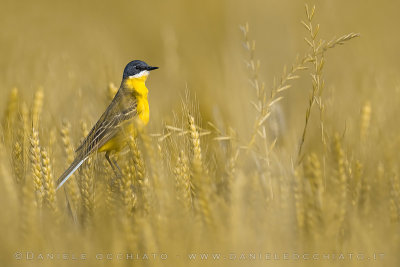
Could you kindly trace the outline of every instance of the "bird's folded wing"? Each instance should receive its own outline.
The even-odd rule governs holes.
[[[116,95],[111,103],[107,109],[85,138],[81,144],[76,150],[76,153],[82,157],[85,157],[98,149],[106,143],[116,135],[120,131],[119,126],[124,122],[131,119],[136,116],[137,112],[137,103],[136,99],[130,95],[124,95],[124,92],[119,91]]]

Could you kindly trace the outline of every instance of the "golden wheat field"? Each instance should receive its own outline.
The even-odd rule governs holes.
[[[399,15],[400,5],[394,1],[319,1],[308,3],[287,0],[213,1],[172,0],[168,1],[16,1],[0,0],[0,120],[0,266],[394,266],[400,266],[400,106]],[[124,66],[133,59],[140,59],[159,67],[148,79],[150,111],[150,122],[116,158],[123,174],[117,180],[102,153],[95,154],[76,172],[60,190],[55,191],[55,181],[74,159],[74,151],[109,104],[119,86]]]

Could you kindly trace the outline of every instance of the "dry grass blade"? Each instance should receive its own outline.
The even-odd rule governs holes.
[[[3,50],[0,80],[3,108],[0,130],[0,206],[1,266],[30,265],[44,267],[57,265],[98,265],[191,266],[264,266],[274,260],[273,265],[284,266],[294,262],[301,266],[316,265],[324,267],[336,262],[344,266],[373,265],[398,266],[400,227],[400,127],[398,122],[400,91],[398,76],[400,66],[393,55],[399,36],[385,34],[389,25],[397,25],[400,17],[393,16],[400,3],[371,3],[360,13],[358,3],[320,3],[321,9],[306,4],[301,24],[288,6],[297,6],[289,1],[255,1],[251,3],[224,1],[190,3],[180,0],[161,3],[161,8],[151,9],[149,1],[134,4],[140,10],[152,10],[152,16],[162,23],[149,21],[149,12],[134,12],[122,1],[55,5],[46,0],[40,3],[9,1],[1,7],[0,46]],[[140,57],[160,68],[139,80],[129,78],[135,89],[143,88],[141,95],[122,86],[121,93],[135,99],[137,116],[142,116],[139,98],[146,96],[142,81],[146,79],[151,118],[145,127],[126,120],[127,131],[105,131],[105,138],[116,137],[102,147],[116,146],[110,154],[113,167],[101,152],[93,153],[75,172],[60,190],[54,191],[54,182],[76,157],[75,148],[90,131],[120,88],[121,76],[127,55]],[[355,32],[332,38],[333,33],[346,31],[346,26],[356,21],[369,40],[358,39],[364,44],[352,50],[329,54],[332,50],[358,37]],[[253,15],[254,33],[247,22],[234,32],[238,19],[248,13]],[[110,125],[116,124],[123,116],[115,116]],[[293,62],[285,62],[294,54]]]
[[[333,48],[338,45],[342,45],[346,42],[350,40],[360,36],[360,34],[358,33],[350,33],[345,35],[344,35],[338,38],[335,38],[327,43],[324,47],[323,50],[325,51],[329,49]]]

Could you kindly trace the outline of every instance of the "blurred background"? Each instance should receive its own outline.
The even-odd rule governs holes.
[[[302,38],[308,34],[299,21],[305,18],[303,1],[220,1],[206,0],[201,2],[180,0],[162,1],[84,1],[12,1],[2,0],[0,12],[0,41],[1,45],[0,104],[4,105],[7,94],[12,87],[19,87],[25,98],[30,100],[36,87],[43,86],[46,94],[46,110],[50,119],[56,122],[63,118],[73,121],[84,115],[95,121],[106,104],[100,106],[98,100],[103,97],[105,89],[110,81],[119,86],[124,66],[132,59],[141,59],[160,68],[149,80],[152,121],[150,125],[154,127],[159,114],[170,114],[171,108],[178,104],[185,89],[195,93],[201,102],[200,109],[204,116],[211,116],[213,108],[232,121],[242,124],[247,122],[246,118],[238,118],[244,109],[249,108],[249,103],[243,100],[250,99],[254,93],[248,86],[242,44],[242,36],[238,26],[248,22],[250,26],[250,37],[256,40],[256,56],[261,62],[260,76],[266,83],[267,87],[272,85],[273,77],[280,77],[284,65],[291,65],[297,54],[303,55],[308,47]],[[315,22],[321,24],[320,37],[329,40],[349,32],[359,32],[361,37],[345,47],[328,52],[325,71],[327,91],[334,88],[335,95],[350,113],[356,112],[362,102],[371,98],[381,98],[395,88],[400,67],[397,50],[400,45],[400,40],[394,33],[400,19],[396,14],[398,3],[387,1],[378,4],[374,1],[318,1]],[[288,117],[302,114],[308,97],[309,82],[307,76],[305,81],[285,95],[287,99],[282,102]],[[294,123],[301,118],[294,117]]]
[[[280,79],[285,65],[289,68],[298,56],[302,57],[309,49],[303,38],[309,34],[300,22],[306,19],[303,1],[277,0],[214,0],[192,1],[183,0],[123,1],[54,1],[47,0],[25,1],[0,0],[0,110],[5,110],[8,96],[12,88],[18,88],[22,98],[30,107],[35,91],[42,86],[44,90],[44,103],[40,133],[45,137],[50,128],[59,130],[62,120],[70,121],[75,145],[81,136],[80,119],[86,120],[90,127],[101,115],[108,103],[107,90],[109,83],[120,84],[124,67],[131,60],[140,59],[161,69],[151,73],[148,82],[151,118],[148,128],[150,133],[160,132],[165,123],[172,124],[174,113],[180,111],[182,99],[188,91],[198,104],[203,126],[207,128],[207,121],[221,122],[223,128],[233,127],[241,139],[248,140],[253,126],[255,113],[250,102],[256,98],[255,90],[249,83],[249,72],[246,66],[248,54],[243,47],[243,35],[238,26],[249,23],[249,38],[256,41],[255,58],[260,60],[259,79],[265,82],[267,90],[273,86],[274,77]],[[365,143],[367,147],[392,147],[393,151],[387,154],[384,148],[375,150],[383,158],[396,154],[394,147],[399,146],[398,119],[400,92],[399,74],[400,70],[400,39],[397,28],[400,24],[399,3],[395,1],[352,1],[339,0],[308,2],[309,6],[316,5],[315,23],[320,24],[320,39],[329,40],[351,32],[360,33],[360,37],[327,52],[323,75],[325,82],[323,96],[326,106],[326,130],[331,134],[337,132],[354,141],[359,138],[361,109],[368,103],[371,111],[371,133],[377,140]],[[285,148],[290,158],[295,155],[304,125],[304,118],[312,87],[309,72],[299,72],[300,78],[292,82],[293,86],[282,94],[284,98],[279,104],[279,115],[283,122],[283,134],[287,142]],[[319,135],[317,110],[312,120],[305,147],[311,151]],[[55,160],[56,175],[65,167],[63,160]],[[62,147],[53,153],[63,154]],[[384,240],[374,239],[378,244]],[[350,147],[349,158],[353,155]]]

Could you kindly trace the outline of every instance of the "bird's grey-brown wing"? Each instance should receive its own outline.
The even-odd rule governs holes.
[[[81,157],[85,157],[102,146],[115,136],[120,130],[119,126],[120,126],[122,122],[129,120],[136,116],[137,112],[137,102],[135,97],[130,93],[120,89],[117,93],[107,109],[102,115],[98,121],[93,127],[87,136],[83,141],[76,151],[77,155]]]

